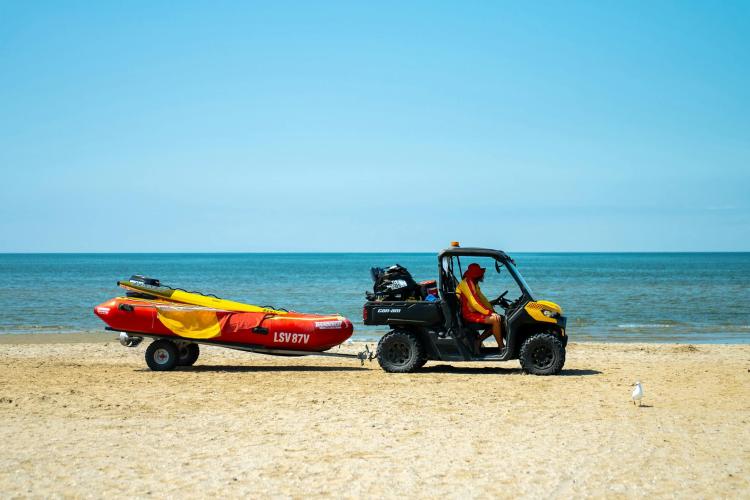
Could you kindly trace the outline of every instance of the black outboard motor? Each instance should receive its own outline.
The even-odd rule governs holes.
[[[132,275],[128,281],[133,284],[137,286],[145,287],[160,287],[161,285],[159,280],[142,275]],[[157,298],[156,296],[141,292],[127,291],[126,293],[126,297],[147,299],[152,300]]]
[[[374,283],[373,288],[373,293],[366,293],[368,300],[391,301],[414,299],[421,300],[423,292],[421,285],[417,284],[407,269],[397,264],[384,269],[377,267],[371,268],[371,275]]]
[[[152,278],[142,275],[132,275],[128,280],[135,285],[141,286],[145,286],[160,287],[161,285],[159,279]]]

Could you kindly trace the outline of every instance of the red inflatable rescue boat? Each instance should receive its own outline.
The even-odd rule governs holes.
[[[224,300],[216,297],[162,286],[158,280],[136,275],[117,284],[128,291],[127,296],[114,298],[94,307],[95,314],[107,324],[108,329],[120,332],[120,342],[132,348],[145,336],[158,339],[147,349],[146,360],[150,368],[157,370],[168,370],[178,366],[192,365],[197,359],[199,351],[198,344],[208,344],[268,354],[287,355],[300,355],[320,353],[340,344],[352,336],[353,328],[351,321],[340,315],[324,315],[300,313]]]

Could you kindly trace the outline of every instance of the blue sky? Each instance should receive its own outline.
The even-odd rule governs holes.
[[[0,2],[0,251],[434,251],[452,241],[517,251],[750,251],[750,2],[414,2],[296,2],[131,2]]]

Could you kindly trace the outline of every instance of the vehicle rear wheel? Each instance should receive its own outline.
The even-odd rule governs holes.
[[[532,335],[522,344],[519,355],[519,360],[524,371],[535,375],[551,375],[558,374],[561,370],[565,361],[565,348],[562,343],[554,334],[544,332]]]
[[[192,366],[197,360],[199,356],[200,352],[199,345],[195,343],[186,343],[178,345],[178,351],[177,366]]]
[[[406,331],[398,330],[394,330],[383,336],[378,344],[376,355],[381,368],[387,372],[394,373],[405,373],[412,372],[423,366],[426,359],[424,348],[422,344],[415,334]]]
[[[173,342],[163,339],[155,341],[148,346],[145,356],[147,364],[151,370],[158,371],[166,371],[174,369],[177,363],[178,355],[178,351],[177,347]]]

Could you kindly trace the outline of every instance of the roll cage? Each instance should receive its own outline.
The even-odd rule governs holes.
[[[525,281],[516,268],[513,259],[503,251],[494,249],[453,247],[441,251],[438,256],[439,293],[442,300],[454,295],[457,286],[463,273],[460,257],[486,257],[494,259],[506,268],[522,292],[519,302],[533,301],[532,293]],[[458,268],[458,274],[455,273],[455,263]]]

